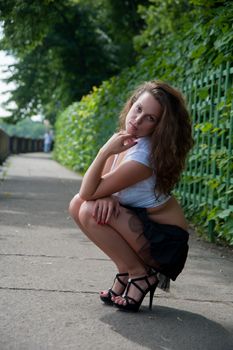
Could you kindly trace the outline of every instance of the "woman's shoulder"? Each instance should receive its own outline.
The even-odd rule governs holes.
[[[147,166],[151,167],[150,158],[151,158],[150,155],[151,154],[150,149],[150,139],[147,137],[142,137],[144,138],[139,138],[136,145],[129,149],[124,157],[124,161],[129,160],[135,160],[140,162]]]
[[[137,138],[137,143],[135,147],[134,146],[135,150],[135,151],[139,151],[140,150],[145,152],[149,152],[151,149],[151,139],[148,137],[142,137],[138,139]]]

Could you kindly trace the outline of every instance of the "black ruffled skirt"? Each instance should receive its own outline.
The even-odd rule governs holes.
[[[189,247],[188,244],[189,235],[188,232],[179,227],[174,225],[164,224],[160,224],[150,220],[146,209],[127,206],[123,206],[134,212],[143,224],[143,233],[146,238],[149,242],[150,246],[150,250],[151,256],[155,262],[156,270],[170,279],[174,281],[183,269],[186,261]]]

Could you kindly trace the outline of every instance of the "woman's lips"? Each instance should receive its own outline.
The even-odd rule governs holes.
[[[129,123],[130,126],[133,131],[136,132],[137,131],[137,127],[136,127],[131,123]]]

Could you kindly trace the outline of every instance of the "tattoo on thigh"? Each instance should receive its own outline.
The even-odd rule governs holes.
[[[130,218],[129,218],[128,222],[130,229],[134,232],[142,232],[143,230],[143,226],[139,219],[138,220],[137,216],[131,214]]]

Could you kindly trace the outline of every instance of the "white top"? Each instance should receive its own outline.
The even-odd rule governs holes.
[[[128,205],[133,207],[137,207],[146,208],[156,207],[166,202],[170,197],[169,195],[159,194],[155,192],[154,187],[155,189],[156,178],[154,174],[146,179],[141,181],[118,192],[113,195],[118,197],[120,203],[124,205]],[[150,159],[151,149],[150,151],[151,143],[149,137],[142,137],[144,138],[139,138],[137,144],[129,149],[126,153],[123,159],[123,162],[132,161],[132,160],[143,164],[151,168],[152,168]],[[116,155],[112,167],[113,168],[118,155]]]

